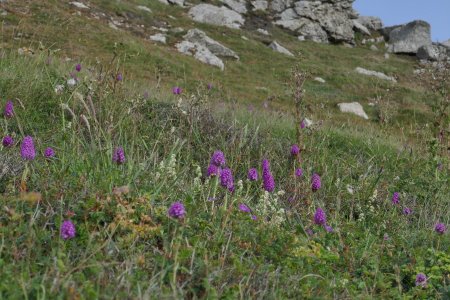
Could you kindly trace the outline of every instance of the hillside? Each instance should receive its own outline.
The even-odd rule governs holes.
[[[188,15],[188,9],[155,1],[85,1],[86,9],[58,0],[28,1],[7,0],[1,3],[2,26],[0,72],[1,134],[3,139],[0,154],[0,299],[300,299],[443,299],[450,294],[450,239],[447,228],[450,223],[450,164],[446,144],[436,137],[436,128],[448,124],[448,109],[425,76],[417,76],[416,69],[425,69],[413,55],[386,55],[382,44],[362,43],[367,37],[355,35],[356,47],[303,41],[269,22],[266,13],[250,12],[244,28],[233,29],[194,22]],[[225,58],[223,70],[178,52],[176,48],[190,30],[196,28],[234,52],[240,59]],[[339,111],[338,102],[360,102],[369,119]],[[307,73],[302,105],[296,107],[296,77]],[[357,66],[395,77],[395,82],[356,73]],[[267,46],[275,40],[294,56],[275,52]],[[167,38],[166,44],[151,40],[150,36],[163,33]],[[313,125],[299,127],[306,117]],[[263,26],[270,35],[256,31]],[[294,113],[300,107],[302,118]]]

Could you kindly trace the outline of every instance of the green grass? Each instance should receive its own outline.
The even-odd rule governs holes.
[[[297,41],[277,28],[271,29],[277,40],[298,55],[294,59],[273,53],[262,44],[266,40],[250,31],[238,31],[192,23],[181,8],[163,5],[155,1],[90,1],[92,8],[114,14],[135,13],[134,21],[149,26],[166,21],[186,29],[197,27],[240,54],[240,61],[227,61],[224,73],[178,53],[172,48],[181,35],[170,34],[168,47],[146,42],[139,33],[126,34],[109,28],[106,21],[77,15],[65,2],[47,0],[28,4],[7,2],[11,11],[3,24],[0,69],[0,106],[12,98],[16,115],[10,119],[0,118],[0,136],[12,135],[16,142],[12,148],[0,148],[0,299],[124,299],[218,299],[441,299],[450,294],[450,236],[433,231],[437,221],[450,225],[450,172],[447,159],[436,156],[428,124],[434,119],[430,107],[432,100],[413,76],[414,59],[394,56],[386,63],[381,52]],[[297,159],[290,156],[290,146],[296,141],[295,130],[300,120],[293,118],[293,103],[289,81],[293,64],[328,81],[323,85],[309,79],[306,84],[306,110],[316,123],[304,131],[305,149]],[[206,172],[212,152],[222,149],[235,178],[235,193],[227,192],[216,177],[208,178]],[[277,189],[272,193],[264,193],[261,182],[247,181],[247,170],[255,166],[261,174],[261,160],[269,158]],[[391,122],[381,126],[376,119],[378,108],[367,106],[373,97],[387,94],[392,102]],[[399,76],[399,83],[394,86],[354,74],[357,65]],[[361,101],[370,116],[369,122],[337,111],[336,104],[341,101]],[[37,155],[34,161],[22,161],[19,144],[26,134],[34,137]],[[182,201],[187,209],[184,220],[169,218],[167,210],[174,201]],[[69,218],[76,226],[76,237],[65,241],[60,236],[60,224]],[[318,206],[325,210],[332,234],[312,222]],[[71,89],[65,85],[77,62],[83,63],[77,85]],[[112,161],[113,150],[120,145],[125,149],[126,162],[119,166]],[[312,194],[309,181],[313,172],[321,175],[323,188]],[[425,273],[428,278],[427,287],[415,287],[416,274]],[[17,47],[33,47],[34,56],[17,55]],[[46,160],[42,154],[49,145],[56,150],[56,158]],[[148,5],[154,12],[151,16],[135,9],[134,4]],[[237,208],[241,202],[249,206],[257,220]],[[175,84],[185,89],[180,97],[169,93]],[[401,194],[399,206],[392,205],[391,196],[396,190]],[[118,72],[125,74],[123,83],[113,80]],[[293,171],[301,166],[304,176],[296,178]],[[65,84],[63,93],[55,93],[55,86]],[[414,213],[405,217],[403,207],[410,207]],[[205,86],[210,81],[215,86],[210,91]],[[267,109],[261,104],[271,96]]]

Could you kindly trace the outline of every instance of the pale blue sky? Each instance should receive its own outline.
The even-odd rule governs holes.
[[[432,37],[433,41],[443,41],[450,38],[450,0],[356,0],[353,6],[361,15],[372,16],[377,16],[381,18],[386,26],[402,24],[417,19],[421,19],[426,21],[431,24]]]

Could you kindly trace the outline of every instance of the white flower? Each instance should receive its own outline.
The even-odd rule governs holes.
[[[74,78],[71,78],[67,80],[67,85],[71,87],[75,86],[77,82],[76,81]]]

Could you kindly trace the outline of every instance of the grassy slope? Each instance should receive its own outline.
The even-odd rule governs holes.
[[[226,37],[204,26],[209,34],[241,53],[241,62],[229,62],[224,73],[132,36],[124,36],[98,22],[69,14],[66,6],[56,1],[36,4],[30,8],[41,13],[22,19],[19,30],[33,33],[29,39],[20,41],[21,45],[57,42],[52,48],[61,48],[49,66],[44,53],[31,58],[5,52],[0,62],[0,94],[15,101],[16,115],[12,120],[2,120],[1,134],[12,134],[18,142],[24,134],[34,135],[39,154],[36,161],[24,165],[19,157],[18,146],[0,151],[3,163],[16,163],[22,170],[2,178],[0,229],[0,298],[75,298],[80,296],[86,298],[180,298],[184,297],[275,298],[388,298],[411,297],[434,298],[448,292],[449,235],[440,236],[431,231],[436,221],[449,222],[449,173],[436,171],[436,164],[429,156],[398,147],[399,141],[386,141],[377,124],[338,114],[332,102],[373,95],[373,81],[355,76],[351,70],[368,55],[366,66],[407,76],[412,73],[412,61],[394,57],[386,67],[374,63],[383,56],[363,49],[350,49],[296,42],[283,34],[280,39],[286,46],[302,50],[309,60],[301,61],[312,72],[326,78],[330,87],[324,88],[311,81],[308,87],[313,114],[318,117],[326,115],[316,108],[322,100],[333,114],[319,130],[307,131],[307,149],[299,161],[288,158],[289,147],[294,139],[294,120],[287,114],[276,110],[248,112],[232,105],[222,108],[216,103],[233,99],[255,103],[268,96],[255,88],[261,84],[280,97],[271,107],[288,109],[287,92],[284,86],[292,60],[281,56],[274,67],[275,81],[264,72],[274,65],[261,59],[270,53],[259,43],[240,40],[240,33],[222,29]],[[285,222],[278,226],[269,221],[276,215],[256,210],[263,194],[259,185],[245,181],[247,168],[259,166],[262,158],[270,158],[280,196],[272,195],[286,211]],[[243,188],[232,195],[197,173],[197,166],[204,170],[214,149],[223,149],[237,181],[243,179]],[[177,100],[165,92],[178,80],[191,94],[199,81],[212,80],[221,87],[209,92],[201,90],[194,105],[183,105],[190,117],[165,102]],[[82,58],[83,66],[78,87],[57,96],[53,87],[65,81],[74,64],[60,61],[65,55]],[[59,239],[59,226],[70,210],[77,229],[77,237],[69,242]],[[423,105],[414,87],[401,80],[402,107]],[[323,206],[336,233],[330,234],[312,223],[314,209]],[[180,199],[186,204],[187,218],[179,222],[166,217],[167,206]],[[120,144],[126,149],[127,161],[122,167],[111,163],[112,149]],[[120,62],[95,64],[95,57],[108,62],[112,56],[112,43],[119,40],[125,42],[120,51]],[[323,187],[317,194],[309,193],[309,177],[313,171],[321,174]],[[60,103],[67,103],[77,116],[85,114],[90,123],[90,129],[61,110]],[[242,201],[257,211],[259,220],[255,222],[236,208]],[[428,289],[414,288],[414,278],[419,271],[430,277]],[[189,21],[180,17],[182,10],[148,3],[155,10],[168,8],[183,26]],[[165,70],[162,90],[157,90],[154,69],[157,64]],[[56,148],[57,159],[49,161],[41,157],[43,149],[50,145]],[[94,110],[85,108],[77,93],[86,96],[91,87]],[[401,191],[401,207],[390,206],[390,194]],[[119,68],[127,79],[120,85],[109,79]],[[113,193],[113,187],[128,185],[132,192],[120,196]],[[360,127],[351,131],[333,125],[356,121]],[[41,193],[42,199],[38,204],[31,194],[20,194],[21,188]],[[294,178],[293,171],[300,165],[306,175],[300,180]],[[7,27],[3,36],[4,42],[11,48],[11,33]],[[409,217],[402,216],[401,208],[411,207],[414,213]],[[149,101],[140,96],[145,89],[153,91]],[[419,120],[399,120],[399,126],[404,127]],[[304,233],[309,227],[316,232],[312,237]],[[239,69],[245,81],[233,76]],[[103,1],[104,9],[118,9]],[[172,153],[177,158],[173,166],[169,163]],[[353,186],[354,194],[347,192],[347,185]],[[255,61],[252,70],[245,62]],[[45,14],[46,8],[59,14]],[[382,240],[385,233],[391,238],[387,241]]]
[[[236,101],[242,105],[253,104],[260,109],[264,100],[272,99],[271,108],[277,110],[288,111],[292,109],[292,102],[287,84],[291,66],[298,64],[314,76],[320,76],[328,81],[325,85],[312,81],[307,82],[306,88],[311,117],[317,120],[323,120],[332,127],[343,125],[350,128],[355,124],[365,132],[372,132],[376,135],[383,131],[388,131],[382,137],[398,140],[399,128],[403,134],[400,138],[405,142],[410,139],[417,140],[416,129],[432,119],[424,91],[413,76],[414,58],[392,56],[389,61],[385,61],[383,51],[375,52],[365,48],[348,49],[342,46],[323,45],[309,42],[301,43],[291,36],[276,28],[270,30],[277,40],[297,55],[296,59],[272,52],[265,45],[269,38],[250,32],[218,28],[192,22],[182,8],[165,6],[156,1],[117,2],[113,1],[90,1],[93,12],[105,12],[117,19],[120,14],[132,13],[134,26],[144,24],[148,30],[144,33],[134,30],[117,31],[109,27],[106,20],[97,20],[84,11],[80,17],[68,4],[57,1],[42,1],[38,3],[32,2],[24,15],[9,15],[7,24],[14,24],[19,26],[3,26],[3,40],[7,47],[22,45],[37,48],[37,41],[41,41],[46,48],[59,49],[58,56],[66,55],[76,60],[93,63],[95,58],[105,62],[112,58],[115,43],[126,72],[126,79],[142,89],[157,82],[160,78],[165,91],[175,84],[191,89],[200,83],[213,82],[222,92],[221,101]],[[169,44],[165,46],[146,41],[145,37],[154,31],[151,26],[161,27],[162,22],[168,22],[173,28],[180,27],[187,29],[196,27],[206,31],[208,35],[234,50],[241,56],[239,61],[227,61],[224,72],[177,53],[173,46],[183,34],[169,34]],[[377,122],[377,110],[366,105],[379,94],[384,97],[387,93],[392,104],[392,125],[381,129]],[[338,113],[337,102],[359,101],[364,105],[373,121],[367,122],[352,116]],[[357,65],[399,77],[399,83],[394,86],[357,74],[353,71]],[[153,9],[153,15],[137,10],[134,4],[143,4]],[[27,38],[11,41],[13,28]],[[23,11],[23,4],[13,4],[15,11]],[[248,37],[248,41],[242,39],[243,34]]]

